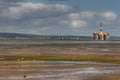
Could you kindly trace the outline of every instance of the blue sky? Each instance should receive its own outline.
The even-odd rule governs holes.
[[[93,32],[99,31],[98,30],[100,21],[101,22],[103,23],[103,31],[108,32],[113,36],[120,36],[120,0],[0,0],[0,32],[20,33],[32,34],[47,35],[75,35],[91,36]]]

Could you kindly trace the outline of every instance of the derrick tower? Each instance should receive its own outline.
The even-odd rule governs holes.
[[[103,32],[102,23],[103,22],[100,22],[99,29],[99,31],[97,32],[93,32],[93,39],[96,40],[109,40],[109,33],[105,32]]]

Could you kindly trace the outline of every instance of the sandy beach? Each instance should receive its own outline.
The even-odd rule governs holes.
[[[120,79],[119,74],[120,76],[120,65],[118,64],[112,64],[89,62],[81,62],[59,61],[18,61],[9,61],[11,62],[2,61],[0,67],[0,80],[97,80],[118,80]]]
[[[120,46],[119,44],[111,43],[103,43],[105,44],[99,43],[58,43],[32,44],[28,43],[26,44],[22,44],[18,43],[20,44],[0,44],[0,80],[120,80],[120,49],[119,51]]]

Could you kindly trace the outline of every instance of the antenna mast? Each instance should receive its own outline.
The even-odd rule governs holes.
[[[99,30],[102,31],[102,22],[100,22],[100,26]]]

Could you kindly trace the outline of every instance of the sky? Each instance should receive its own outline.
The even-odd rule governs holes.
[[[0,0],[0,32],[15,33],[33,34],[44,35],[66,35],[85,36],[92,36],[93,31],[94,32],[97,32],[99,29],[99,23],[102,22],[103,26],[103,30],[104,32],[108,32],[111,36],[120,36],[120,0]]]

